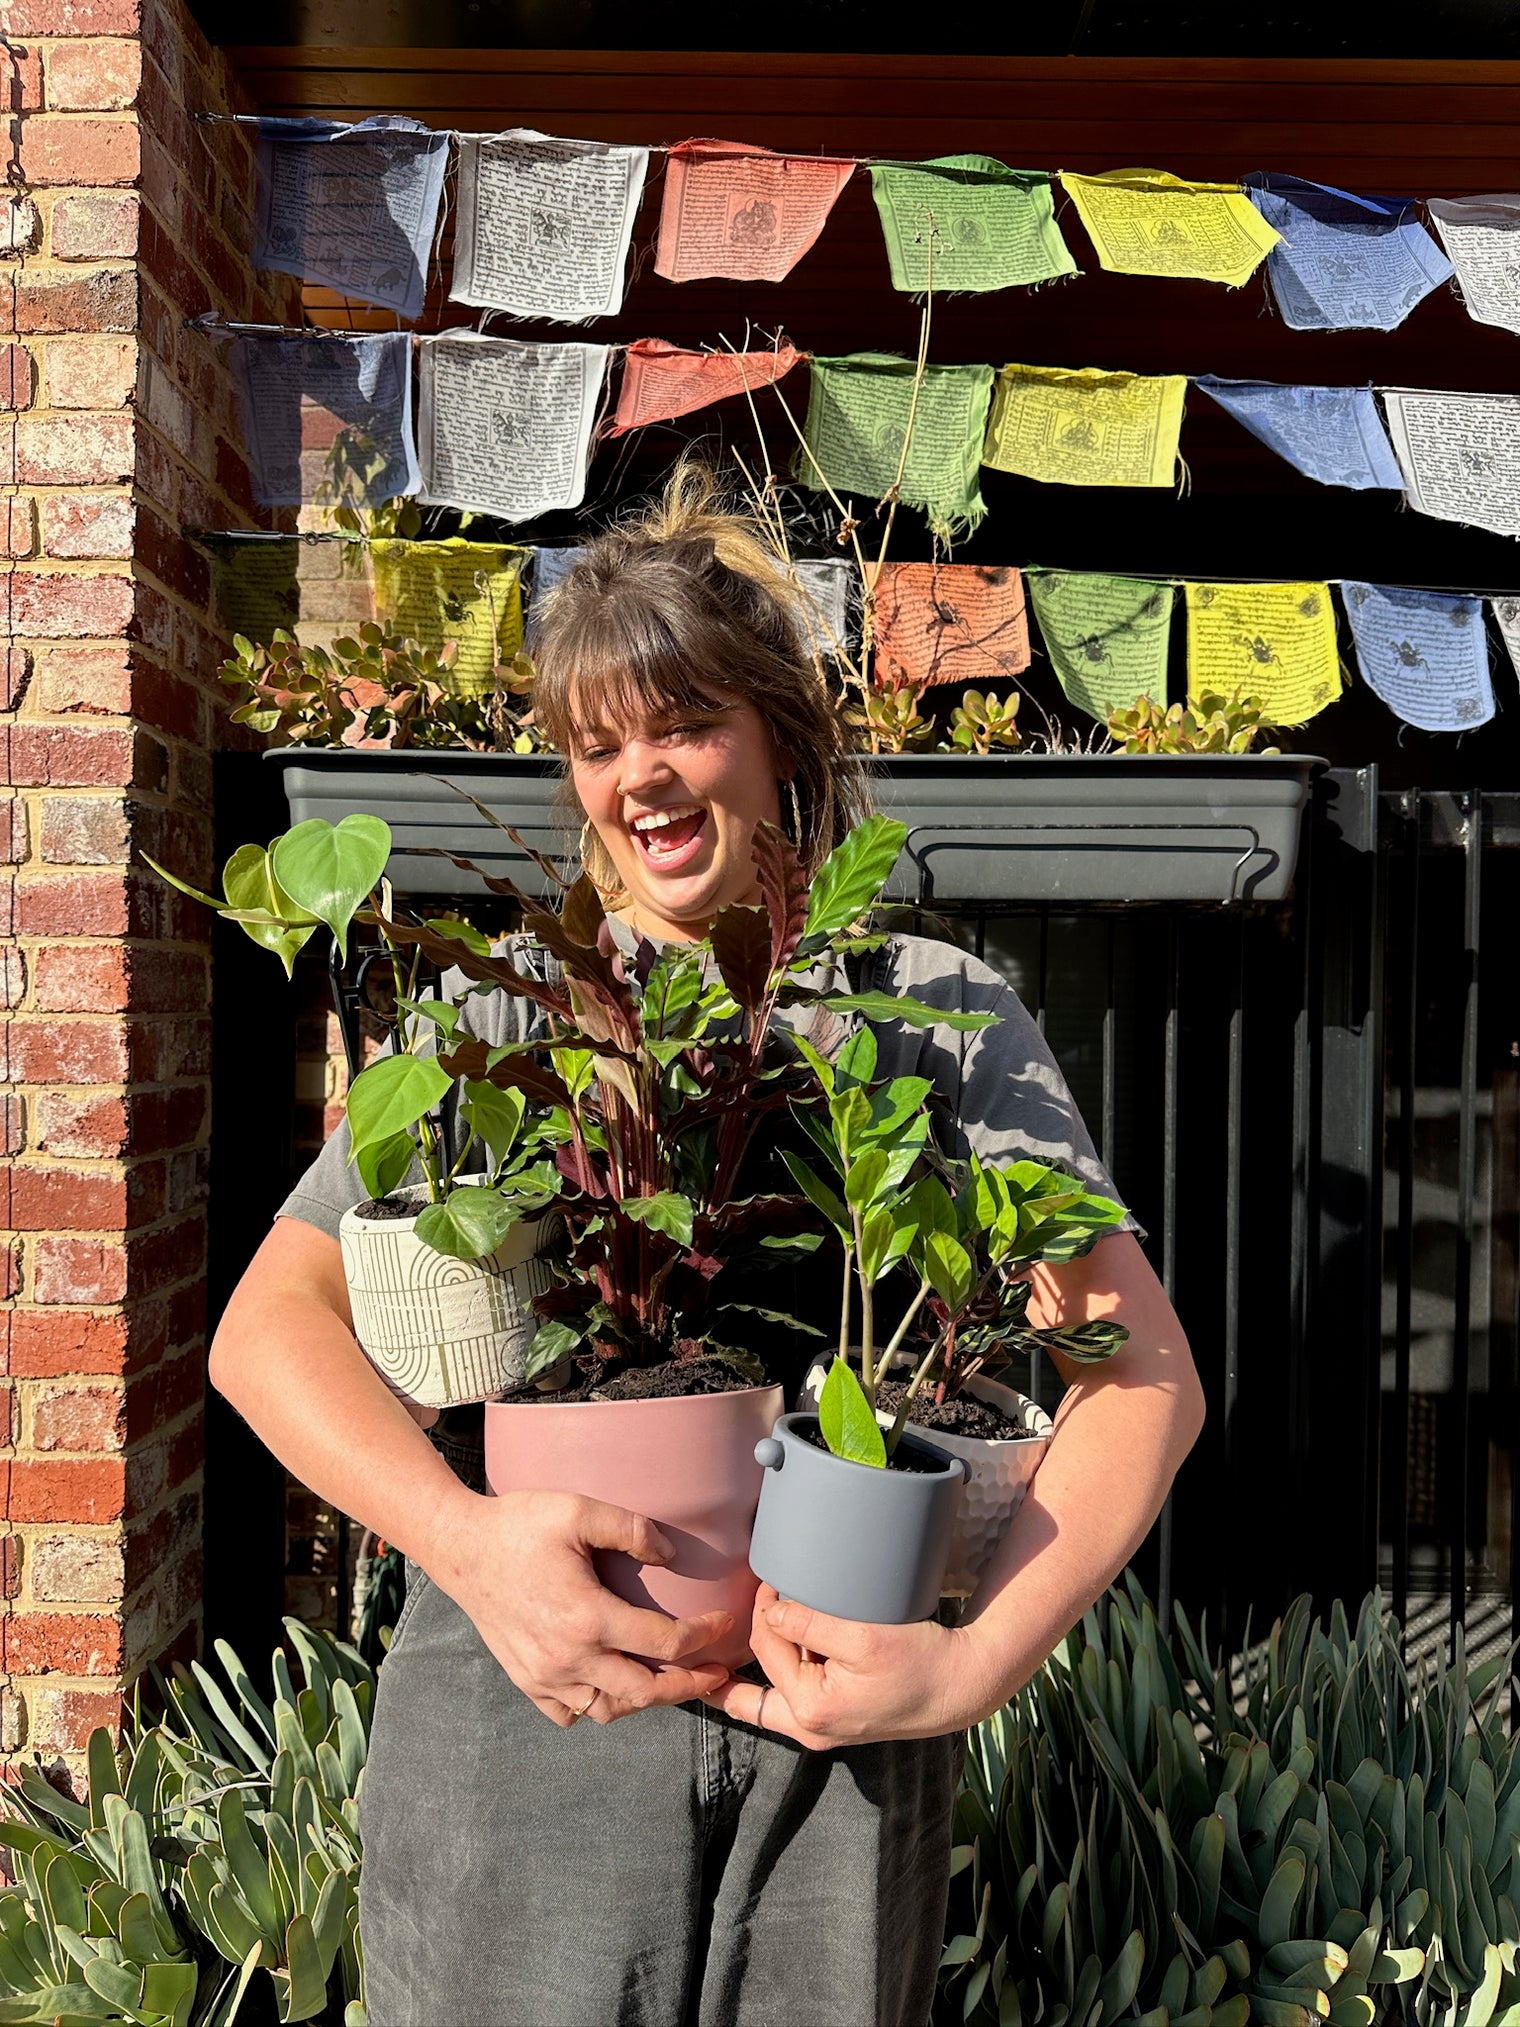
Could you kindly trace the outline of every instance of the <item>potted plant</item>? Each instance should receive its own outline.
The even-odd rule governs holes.
[[[827,1117],[801,1115],[830,1172],[788,1155],[792,1176],[839,1235],[846,1262],[838,1348],[830,1365],[814,1364],[807,1389],[815,1406],[785,1419],[760,1459],[773,1470],[762,1497],[751,1555],[757,1571],[780,1592],[840,1616],[898,1623],[929,1615],[942,1595],[970,1596],[1011,1520],[1044,1451],[1049,1425],[1034,1405],[987,1374],[1034,1343],[1084,1361],[1110,1357],[1127,1332],[1106,1320],[1044,1332],[1026,1327],[1030,1265],[1076,1258],[1123,1221],[1123,1208],[1056,1168],[1027,1160],[1006,1165],[931,1163],[926,1080],[910,1077],[875,1086],[876,1039],[864,1028],[831,1064],[814,1055],[811,1065],[828,1098]],[[875,1289],[901,1266],[918,1282],[896,1327],[878,1349]],[[919,1535],[880,1522],[906,1441],[908,1499],[923,1519]],[[945,1469],[935,1481],[923,1462],[926,1452],[959,1467],[960,1489]],[[859,1343],[852,1344],[852,1280],[858,1305]]]
[[[545,1112],[531,1117],[522,1095],[480,1079],[465,1081],[450,1124],[436,1114],[454,1084],[435,1051],[457,1031],[463,999],[422,998],[419,953],[389,936],[381,890],[393,843],[387,824],[369,814],[351,814],[335,824],[313,817],[264,846],[244,844],[225,863],[221,897],[205,894],[148,860],[169,883],[238,924],[291,972],[296,955],[320,925],[328,927],[342,952],[355,916],[378,924],[390,956],[396,1002],[394,1046],[355,1076],[345,1101],[353,1158],[368,1199],[344,1215],[340,1235],[356,1337],[389,1384],[406,1399],[430,1409],[486,1397],[519,1378],[537,1323],[528,1304],[549,1281],[540,1253],[551,1228],[544,1216],[554,1196],[556,1121]],[[445,949],[489,949],[484,939],[457,920],[439,917],[431,929]]]

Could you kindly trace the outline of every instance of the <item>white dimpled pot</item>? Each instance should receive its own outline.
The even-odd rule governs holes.
[[[928,1442],[965,1462],[966,1475],[948,1557],[942,1595],[967,1599],[972,1595],[1034,1479],[1054,1429],[1050,1417],[1034,1402],[1001,1382],[978,1376],[967,1382],[965,1392],[1001,1410],[1025,1432],[1015,1437],[996,1439],[965,1437],[912,1421],[905,1424]],[[803,1391],[816,1402],[831,1363],[820,1359],[811,1367]],[[895,1416],[878,1409],[877,1422],[890,1429]]]
[[[353,1207],[343,1214],[339,1233],[356,1338],[389,1385],[406,1400],[432,1409],[489,1399],[523,1380],[526,1353],[539,1325],[530,1301],[550,1284],[547,1265],[536,1256],[548,1233],[548,1220],[519,1221],[493,1255],[466,1261],[439,1253],[416,1238],[416,1216],[366,1220]],[[419,1213],[425,1206],[425,1188],[415,1186],[396,1193],[416,1198]]]

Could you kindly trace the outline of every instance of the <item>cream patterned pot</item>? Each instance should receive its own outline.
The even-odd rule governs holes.
[[[1054,1426],[1039,1404],[997,1381],[976,1376],[968,1382],[965,1391],[1008,1414],[1026,1433],[1005,1440],[964,1437],[909,1421],[907,1426],[938,1448],[963,1460],[967,1471],[948,1559],[943,1594],[950,1597],[970,1598],[1020,1506],[1044,1456]],[[810,1368],[804,1391],[815,1402],[828,1372],[828,1362],[819,1360]],[[889,1429],[894,1417],[878,1410],[877,1421]]]
[[[494,1254],[469,1262],[439,1253],[416,1239],[416,1216],[367,1220],[354,1209],[344,1212],[339,1233],[356,1338],[389,1385],[406,1400],[432,1408],[487,1399],[522,1381],[526,1353],[539,1324],[530,1307],[532,1297],[550,1285],[547,1265],[536,1256],[548,1237],[548,1220],[519,1222]],[[423,1186],[397,1192],[417,1199],[419,1213],[426,1206]]]

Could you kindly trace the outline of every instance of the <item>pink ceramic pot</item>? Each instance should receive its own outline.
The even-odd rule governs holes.
[[[749,1633],[757,1579],[748,1567],[749,1544],[764,1473],[753,1457],[756,1443],[769,1436],[783,1408],[782,1388],[775,1386],[716,1394],[639,1401],[488,1404],[485,1409],[486,1474],[492,1491],[542,1490],[578,1493],[625,1507],[654,1521],[672,1542],[676,1553],[669,1566],[649,1566],[616,1551],[596,1555],[598,1572],[608,1588],[633,1603],[677,1617],[720,1608],[734,1614],[734,1631],[696,1657],[735,1666],[750,1658]]]

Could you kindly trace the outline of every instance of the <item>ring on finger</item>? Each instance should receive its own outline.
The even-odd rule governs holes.
[[[570,1720],[572,1724],[588,1713],[600,1693],[599,1689],[593,1688],[585,1703],[579,1707],[572,1709]]]
[[[770,1692],[771,1685],[761,1686],[753,1722],[755,1728],[763,1728],[763,1714],[765,1702]]]

